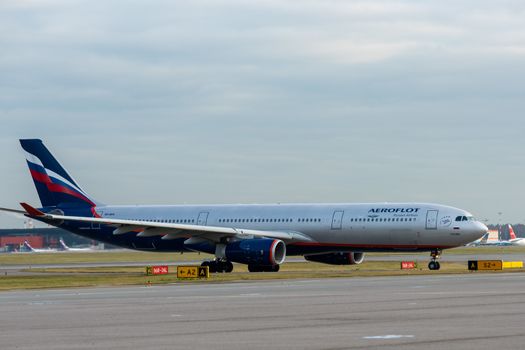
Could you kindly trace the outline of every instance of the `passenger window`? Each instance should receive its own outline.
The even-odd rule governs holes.
[[[463,216],[462,221],[467,221],[468,220],[466,216]]]

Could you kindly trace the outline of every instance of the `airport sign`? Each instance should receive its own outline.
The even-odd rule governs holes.
[[[209,278],[209,267],[207,266],[177,266],[177,278],[182,279],[196,279],[205,278],[205,279]]]
[[[468,263],[468,269],[472,271],[479,270],[502,270],[503,268],[503,264],[502,260],[469,260]]]
[[[401,269],[405,270],[408,269],[415,269],[416,267],[416,263],[413,261],[402,261],[401,264]]]
[[[160,275],[167,274],[169,273],[169,269],[167,265],[163,265],[159,266],[147,266],[146,269],[146,274],[149,275]]]

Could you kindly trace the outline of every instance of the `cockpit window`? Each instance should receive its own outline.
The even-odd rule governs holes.
[[[475,221],[475,218],[472,216],[457,216],[455,219],[456,222],[463,221]]]

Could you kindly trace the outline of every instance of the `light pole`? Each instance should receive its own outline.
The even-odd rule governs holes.
[[[498,240],[502,241],[501,240],[501,217],[503,213],[502,212],[498,212]]]

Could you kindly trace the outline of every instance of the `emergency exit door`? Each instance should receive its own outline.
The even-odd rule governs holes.
[[[345,211],[335,211],[333,214],[331,229],[336,230],[340,230],[342,227],[342,220],[344,212]]]
[[[206,226],[207,222],[207,220],[209,213],[207,212],[200,212],[198,217],[197,224],[198,225],[202,226]]]

